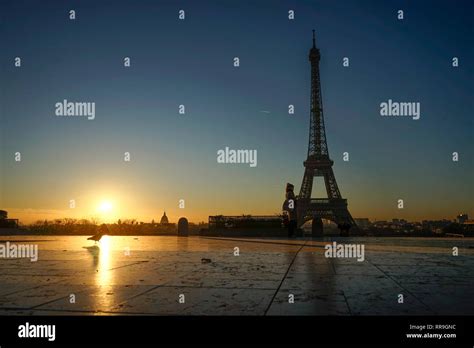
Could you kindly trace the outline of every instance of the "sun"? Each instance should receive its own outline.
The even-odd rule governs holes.
[[[113,210],[113,206],[111,202],[109,201],[102,201],[99,206],[98,209],[100,212],[105,213],[109,213]]]
[[[113,200],[109,199],[101,199],[103,200],[98,200],[98,204],[96,207],[96,217],[103,222],[108,223],[116,219],[119,213],[119,206],[116,204],[117,202]]]

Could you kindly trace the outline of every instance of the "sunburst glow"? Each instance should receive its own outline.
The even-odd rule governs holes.
[[[102,201],[99,206],[98,209],[101,213],[109,213],[113,210],[113,206],[111,202],[109,201]]]

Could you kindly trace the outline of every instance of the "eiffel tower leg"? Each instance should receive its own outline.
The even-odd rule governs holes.
[[[328,168],[324,170],[324,177],[326,188],[328,198],[341,198],[341,196],[332,168]]]
[[[312,237],[319,237],[323,236],[323,223],[320,217],[313,217],[312,224]]]
[[[302,184],[300,191],[299,198],[310,198],[311,196],[312,189],[314,176],[314,170],[310,168],[306,168],[305,171]]]

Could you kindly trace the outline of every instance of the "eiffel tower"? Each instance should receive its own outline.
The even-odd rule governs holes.
[[[309,58],[311,65],[311,99],[310,120],[309,141],[307,158],[304,162],[305,171],[299,195],[296,198],[296,206],[297,226],[301,227],[306,221],[313,220],[312,225],[312,231],[313,235],[322,235],[323,229],[322,219],[327,219],[332,221],[338,225],[342,235],[348,235],[350,228],[358,228],[347,208],[347,200],[342,198],[334,174],[332,167],[334,162],[329,158],[324,122],[319,66],[320,56],[320,51],[316,46],[314,29],[313,32],[313,45],[309,53]],[[327,198],[311,198],[314,177],[323,177],[327,194]]]

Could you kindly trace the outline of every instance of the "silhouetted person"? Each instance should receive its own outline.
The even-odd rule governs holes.
[[[283,211],[286,212],[287,216],[286,222],[288,230],[288,237],[291,238],[295,235],[295,232],[297,228],[296,204],[296,198],[294,194],[294,185],[287,183],[286,188],[286,198],[282,208]]]
[[[98,233],[88,238],[88,240],[94,240],[96,244],[102,237],[102,236],[108,234],[108,227],[104,224],[102,224],[99,229]]]

